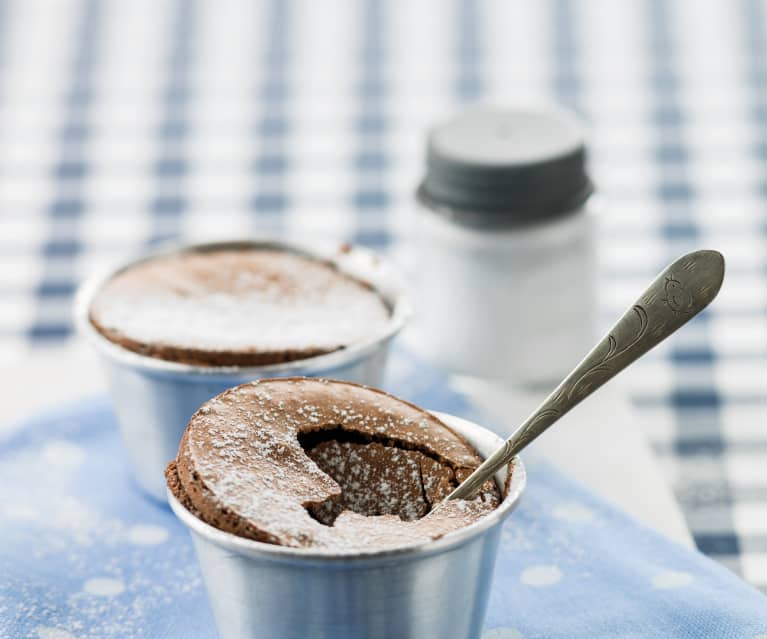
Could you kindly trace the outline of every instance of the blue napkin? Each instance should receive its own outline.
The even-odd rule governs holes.
[[[215,631],[188,533],[166,507],[144,497],[132,483],[108,401],[102,397],[88,399],[30,421],[0,443],[0,637],[52,639],[215,638]],[[483,639],[588,638],[723,638],[756,639],[767,637],[767,599],[718,565],[655,534],[604,503],[540,461],[529,466],[529,485],[520,505],[504,528]],[[393,363],[390,390],[427,407],[473,418],[471,406],[450,390],[440,375],[399,352]]]

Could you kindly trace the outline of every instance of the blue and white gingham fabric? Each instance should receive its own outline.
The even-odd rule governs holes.
[[[0,508],[0,637],[47,639],[139,639],[159,637],[170,639],[214,639],[215,633],[188,531],[166,507],[142,495],[132,483],[107,400],[91,398],[29,422],[0,444],[0,482],[6,495]],[[767,636],[767,599],[719,565],[644,528],[541,463],[529,463],[529,485],[518,508],[504,526],[483,639],[704,639],[762,639]],[[471,408],[448,388],[445,378],[400,352],[394,359],[390,390],[418,404],[469,417]]]
[[[423,128],[459,106],[478,99],[506,102],[552,101],[577,110],[591,126],[593,173],[604,198],[600,232],[602,309],[606,321],[615,316],[662,266],[684,251],[699,247],[719,248],[728,258],[728,280],[714,308],[667,346],[648,357],[631,376],[634,395],[700,549],[760,588],[767,588],[767,164],[767,7],[762,0],[517,0],[335,0],[315,3],[310,0],[0,0],[0,345],[3,361],[22,361],[31,349],[55,350],[72,338],[68,307],[77,282],[105,261],[163,240],[219,235],[262,234],[345,239],[387,249],[407,233],[412,190],[421,170]]]

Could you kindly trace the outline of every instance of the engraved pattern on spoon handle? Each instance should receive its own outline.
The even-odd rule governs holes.
[[[467,498],[474,494],[482,484],[526,446],[562,416],[613,377],[679,328],[706,307],[718,293],[724,276],[724,258],[718,251],[702,250],[684,255],[667,267],[616,323],[605,337],[596,345],[509,439],[451,494],[448,499]]]

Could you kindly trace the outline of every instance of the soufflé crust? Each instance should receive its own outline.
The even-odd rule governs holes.
[[[333,264],[285,250],[255,247],[194,250],[149,259],[129,267],[110,278],[96,294],[89,310],[90,323],[107,339],[129,350],[155,358],[199,366],[258,366],[294,361],[336,351],[382,332],[390,321],[390,312],[380,295],[367,284],[339,271]]]
[[[348,382],[301,378],[256,381],[229,390],[205,403],[192,418],[181,441],[177,458],[166,469],[167,484],[174,495],[191,513],[217,528],[250,539],[285,546],[324,549],[338,554],[381,550],[436,539],[472,523],[499,506],[501,493],[493,482],[487,482],[475,499],[440,502],[483,461],[470,444],[431,414],[383,392]]]

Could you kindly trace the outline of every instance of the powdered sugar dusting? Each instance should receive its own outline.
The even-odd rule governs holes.
[[[317,349],[331,351],[354,343],[382,331],[388,322],[390,313],[377,293],[327,264],[288,252],[269,250],[229,250],[200,254],[192,253],[159,258],[134,266],[111,279],[98,294],[91,307],[91,316],[100,327],[136,342],[199,350],[259,352],[297,351]]]
[[[393,514],[405,521],[415,521],[428,513],[433,502],[445,497],[454,485],[454,476],[449,466],[436,463],[421,452],[402,449],[373,442],[365,444],[330,440],[319,444],[307,452],[310,458],[342,487],[343,494],[338,498],[331,499],[312,510],[312,514],[323,523],[331,524],[344,509],[368,516]],[[438,495],[428,495],[427,485],[430,491],[440,482],[443,488]]]
[[[497,506],[499,497],[492,484],[472,502],[450,502],[432,510],[432,506],[446,496],[459,480],[479,464],[480,458],[468,444],[431,415],[380,392],[344,382],[297,379],[263,381],[229,390],[210,401],[192,418],[181,445],[177,468],[182,485],[189,487],[201,482],[207,490],[186,490],[198,510],[213,524],[230,531],[291,546],[310,546],[350,552],[373,547],[388,547],[436,538],[470,523]],[[305,435],[320,438],[305,452],[298,438]],[[226,513],[237,513],[236,522]]]

